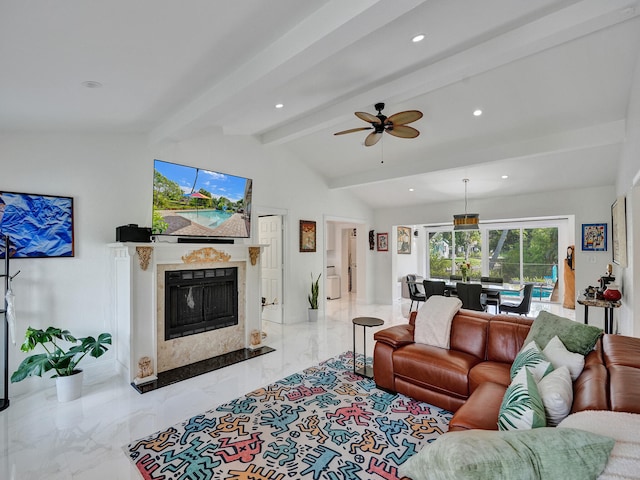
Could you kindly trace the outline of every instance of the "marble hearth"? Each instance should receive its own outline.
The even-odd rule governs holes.
[[[241,349],[260,346],[251,344],[251,331],[261,331],[261,315],[260,246],[254,245],[158,243],[127,243],[109,244],[114,256],[114,307],[116,331],[114,337],[116,360],[126,370],[132,382],[138,374],[138,362],[143,357],[150,357],[156,373],[170,370]],[[164,339],[164,284],[165,272],[169,270],[189,270],[236,267],[238,271],[238,325],[168,340]]]

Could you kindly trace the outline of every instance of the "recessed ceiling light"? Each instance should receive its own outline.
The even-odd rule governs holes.
[[[507,179],[510,177],[507,175],[502,175],[501,178],[503,179]]]
[[[425,35],[423,34],[418,34],[412,38],[412,42],[415,43],[417,43],[421,41],[425,38]]]
[[[285,106],[281,103],[279,103],[275,105],[275,108],[277,109],[281,109]]]
[[[412,192],[414,191],[414,188],[409,188],[409,191]]]
[[[481,111],[483,110],[477,109],[475,111],[474,109],[473,115],[476,116],[481,116],[483,112]]]
[[[81,85],[87,88],[100,88],[103,86],[100,82],[94,81],[84,81]]]

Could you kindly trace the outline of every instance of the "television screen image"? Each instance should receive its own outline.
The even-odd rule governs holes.
[[[246,238],[250,237],[252,180],[215,171],[167,162],[155,159],[154,164],[152,234],[157,235],[169,235],[183,237],[203,237]]]

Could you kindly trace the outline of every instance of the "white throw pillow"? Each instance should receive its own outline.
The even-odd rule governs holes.
[[[460,310],[462,303],[460,299],[456,297],[449,297],[434,295],[429,298],[419,309],[415,319],[414,342],[449,349],[450,343],[450,333],[452,320],[456,313]]]
[[[554,336],[543,350],[545,357],[550,361],[554,368],[558,368],[565,365],[568,368],[572,381],[576,380],[584,368],[585,361],[584,356],[579,353],[574,353],[568,350],[558,336]]]
[[[547,422],[547,426],[555,426],[570,414],[573,401],[573,386],[569,370],[566,366],[561,366],[548,374],[539,381],[537,385],[545,410]]]

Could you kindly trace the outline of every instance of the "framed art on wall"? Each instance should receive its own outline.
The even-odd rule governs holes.
[[[388,233],[378,233],[377,236],[377,250],[380,251],[388,251]]]
[[[16,250],[10,255],[14,258],[73,257],[74,247],[73,198],[67,197],[9,192],[0,191],[0,236],[9,235],[12,247]],[[5,257],[4,246],[0,246],[0,259]]]
[[[627,266],[626,226],[626,201],[624,196],[617,199],[613,204],[611,208],[612,216],[612,242],[613,262],[623,267]]]
[[[600,223],[598,224],[582,224],[582,251],[607,251],[607,223]]]
[[[300,252],[316,252],[316,222],[314,221],[300,220],[300,230],[299,234],[300,240]]]
[[[397,254],[411,254],[411,227],[398,226],[397,229]]]

